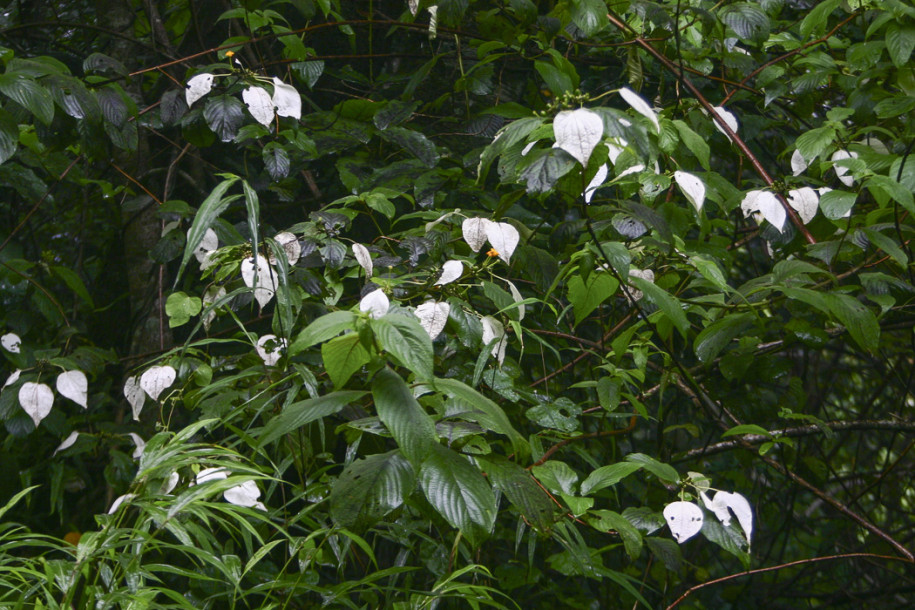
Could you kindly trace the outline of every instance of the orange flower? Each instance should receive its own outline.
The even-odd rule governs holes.
[[[235,52],[230,50],[225,53],[225,57],[228,58],[230,58],[234,56],[235,54]]]
[[[495,248],[491,248],[486,254],[490,257],[498,257],[499,253]]]
[[[64,541],[74,546],[78,545],[81,537],[81,533],[76,531],[72,531],[67,533],[64,537]]]

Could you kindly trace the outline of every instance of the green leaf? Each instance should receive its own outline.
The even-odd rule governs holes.
[[[129,72],[123,63],[112,57],[99,52],[93,52],[83,62],[83,68],[84,72],[97,72],[101,73],[106,72],[123,77],[127,77]]]
[[[841,0],[823,0],[812,9],[803,20],[800,26],[801,39],[804,41],[812,35],[817,36],[824,34],[828,23],[828,18],[831,14],[838,6]]]
[[[14,101],[30,112],[42,122],[49,125],[53,119],[54,113],[53,99],[50,93],[42,86],[35,81],[20,74],[8,73],[0,76],[0,92]]]
[[[330,496],[330,513],[335,522],[342,527],[364,529],[372,525],[383,517],[403,504],[404,500],[413,490],[415,483],[414,471],[410,463],[396,451],[373,455],[361,460],[355,461],[345,468],[333,485]]]
[[[529,523],[537,530],[543,532],[548,531],[553,524],[556,507],[550,498],[537,483],[528,471],[517,464],[499,456],[493,455],[476,458],[478,462],[484,470],[494,487],[502,491],[512,505],[517,508]]]
[[[880,328],[875,316],[866,306],[855,298],[846,294],[838,293],[825,293],[824,298],[830,310],[849,332],[857,344],[863,349],[872,353],[876,353],[879,344]]]
[[[581,29],[585,36],[591,36],[602,29],[610,23],[607,14],[607,7],[604,0],[572,0],[571,13],[572,20],[579,29]]]
[[[377,373],[372,383],[372,392],[378,416],[391,433],[406,458],[415,465],[420,463],[429,456],[434,446],[438,446],[434,422],[417,401],[403,379],[389,368],[384,368]]]
[[[706,513],[706,517],[703,521],[702,529],[700,530],[704,537],[739,559],[743,565],[745,569],[749,569],[751,560],[749,553],[745,549],[746,543],[746,539],[743,535],[733,524],[736,520],[732,521],[732,526],[728,527],[724,527],[719,520]]]
[[[910,57],[915,46],[915,26],[897,22],[889,24],[886,31],[886,47],[892,61],[897,68],[902,68],[908,65]]]
[[[742,425],[734,426],[723,433],[722,438],[730,436],[749,434],[754,434],[768,437],[771,436],[768,430],[756,424],[744,424]]]
[[[438,161],[439,156],[432,141],[419,132],[401,127],[392,126],[387,129],[377,133],[383,139],[395,144],[408,151],[423,163],[427,168],[434,168]]]
[[[201,299],[197,297],[192,297],[181,291],[170,294],[167,299],[165,307],[166,313],[169,317],[169,327],[172,328],[180,326],[188,322],[191,317],[200,313],[202,305]]]
[[[626,461],[640,465],[663,481],[669,483],[675,483],[679,481],[679,475],[673,467],[667,464],[662,463],[647,455],[640,453],[633,453],[626,456]]]
[[[573,497],[575,493],[579,476],[569,465],[564,462],[553,460],[549,460],[541,464],[531,468],[532,474],[551,492],[556,494],[563,493]]]
[[[904,267],[908,264],[908,258],[906,254],[894,239],[875,230],[867,228],[862,229],[870,242],[891,256],[897,262]]]
[[[321,346],[322,359],[328,375],[336,388],[342,388],[352,375],[371,360],[371,356],[361,342],[358,333],[351,333],[328,341]]]
[[[534,62],[534,67],[543,79],[547,86],[554,96],[559,97],[564,93],[573,91],[574,87],[572,78],[569,74],[557,67],[551,62],[538,60]]]
[[[430,456],[422,463],[419,476],[420,484],[430,504],[454,527],[464,531],[470,530],[473,524],[479,525],[487,532],[491,531],[495,521],[497,510],[495,497],[490,486],[479,470],[459,454],[434,442]]]
[[[901,205],[912,214],[915,214],[915,202],[912,191],[890,176],[874,175],[867,179],[866,186],[871,191],[877,189],[883,192],[893,200]]]
[[[757,5],[745,2],[732,3],[722,8],[719,14],[723,22],[732,28],[740,38],[755,42],[763,42],[769,37],[770,23],[768,16]]]
[[[661,288],[652,282],[635,276],[630,276],[629,282],[651,299],[671,321],[685,339],[689,329],[689,323],[678,299],[671,295]]]
[[[290,162],[289,155],[283,147],[274,142],[270,142],[263,149],[262,155],[266,170],[270,176],[274,181],[278,181],[288,176],[290,169]]]
[[[831,190],[823,195],[820,199],[820,209],[826,217],[832,220],[838,220],[851,210],[854,205],[857,198],[857,193],[835,190]]]
[[[49,267],[52,273],[64,281],[65,284],[91,308],[95,307],[93,300],[85,285],[79,275],[67,267],[55,265]]]
[[[710,148],[706,140],[693,131],[686,123],[681,120],[674,120],[673,123],[679,134],[681,140],[687,148],[697,159],[704,169],[709,170]]]
[[[371,327],[380,346],[416,375],[419,380],[431,380],[433,375],[433,351],[432,342],[428,334],[414,316],[409,317],[395,314],[387,314],[378,319],[369,320]]]
[[[218,184],[202,203],[195,216],[188,234],[185,250],[182,259],[174,284],[176,287],[188,262],[194,254],[206,232],[218,217],[237,196],[228,198],[223,197],[226,192],[239,178],[231,175],[224,175],[223,181]]]
[[[234,139],[244,119],[244,106],[240,100],[227,95],[209,97],[203,111],[203,115],[209,127],[219,137],[222,142],[229,142]]]
[[[538,156],[520,173],[520,179],[525,182],[527,191],[531,193],[545,193],[551,191],[558,180],[575,167],[577,163],[571,156],[559,149],[552,148],[536,153]]]
[[[728,315],[714,322],[700,332],[694,342],[694,349],[699,360],[705,363],[711,362],[734,338],[740,335],[754,323],[755,315],[748,313],[733,315]]]
[[[834,141],[836,136],[835,129],[830,126],[822,126],[824,127],[815,128],[808,131],[797,137],[795,145],[797,149],[806,160],[811,161],[820,154]]]
[[[322,396],[292,403],[284,407],[282,411],[268,422],[259,433],[258,444],[262,448],[283,435],[288,434],[307,424],[337,413],[346,406],[359,400],[366,395],[366,391],[353,391],[348,390],[333,392]]]
[[[13,116],[0,108],[0,164],[5,162],[16,153],[18,149],[19,139],[19,128],[17,123]]]
[[[611,530],[615,530],[623,541],[624,547],[631,560],[636,560],[640,554],[643,545],[641,533],[624,517],[618,513],[608,510],[595,510],[590,512],[587,521],[598,530],[606,532]]]
[[[596,271],[588,276],[587,282],[583,281],[581,275],[574,275],[567,282],[569,300],[574,310],[576,326],[597,308],[600,304],[613,295],[619,286],[619,282],[609,273]]]
[[[526,417],[540,426],[555,429],[567,433],[573,433],[580,427],[579,416],[582,410],[567,397],[559,397],[527,410]]]
[[[596,469],[581,483],[580,490],[581,495],[586,495],[616,484],[624,478],[637,471],[643,468],[643,464],[635,462],[619,462],[617,463],[603,466]]]
[[[335,337],[345,330],[355,330],[356,313],[341,310],[329,313],[316,319],[298,334],[290,346],[288,352],[291,358],[312,346]]]

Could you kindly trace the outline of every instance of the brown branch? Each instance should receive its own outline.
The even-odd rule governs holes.
[[[122,169],[116,164],[112,163],[111,166],[126,178],[137,186],[158,204],[161,206],[163,202],[142,184],[136,179]]]
[[[624,428],[584,434],[563,440],[555,444],[545,451],[541,458],[527,468],[529,470],[535,466],[539,466],[546,462],[553,454],[563,447],[575,441],[599,438],[627,433],[633,431],[636,425],[636,417],[634,414],[630,419],[629,424]]]
[[[733,574],[696,585],[688,589],[675,601],[665,609],[670,610],[678,605],[691,594],[703,588],[747,576],[784,569],[794,566],[841,559],[862,558],[869,558],[882,559],[890,561],[901,561],[912,562],[909,560],[894,556],[890,556],[868,553],[852,553],[846,554],[804,559],[773,566],[751,570],[744,572]]]
[[[635,37],[636,43],[654,57],[684,85],[700,103],[709,115],[747,158],[760,178],[770,187],[774,186],[774,181],[756,156],[742,139],[736,134],[686,75],[681,72],[678,67],[665,56],[642,38]],[[782,194],[775,192],[776,196],[790,219],[797,229],[811,245],[816,241],[796,212],[788,203]],[[630,27],[611,13],[607,16],[615,26],[622,31],[631,31]]]
[[[724,441],[707,446],[690,450],[680,456],[674,458],[673,462],[681,462],[746,446],[747,444],[756,445],[786,437],[792,438],[824,433],[823,426],[832,430],[885,430],[911,432],[915,432],[915,422],[887,420],[858,420],[856,421],[838,421],[824,422],[819,425],[811,425],[775,430],[771,430],[770,435],[754,434],[746,434],[737,439]]]

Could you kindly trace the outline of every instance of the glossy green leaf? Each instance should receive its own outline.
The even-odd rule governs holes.
[[[363,345],[358,334],[352,333],[331,340],[322,344],[321,351],[323,362],[328,375],[337,389],[342,388],[354,373],[358,371],[371,360],[371,355]]]
[[[329,313],[319,317],[301,331],[289,347],[289,356],[294,356],[315,345],[335,337],[346,330],[355,330],[355,323],[357,316],[353,312],[341,310]]]
[[[335,522],[342,527],[364,529],[370,526],[401,505],[413,490],[415,482],[415,476],[411,464],[396,451],[373,455],[355,461],[345,468],[333,485],[330,496],[331,515]]]
[[[188,262],[192,258],[205,234],[219,216],[237,196],[229,197],[224,197],[227,190],[238,180],[237,176],[227,175],[211,192],[202,203],[195,216],[188,234],[185,249],[175,281],[176,287]]]
[[[668,483],[676,483],[679,479],[679,475],[675,469],[671,466],[663,463],[643,453],[633,453],[626,456],[626,461],[632,463],[641,465],[646,470],[658,477],[662,481]]]
[[[361,391],[337,391],[318,397],[295,402],[285,406],[281,412],[270,420],[259,433],[258,443],[261,447],[267,445],[284,435],[290,433],[307,424],[337,413],[344,407],[357,401],[368,393]]]
[[[694,349],[699,360],[706,363],[713,361],[721,351],[735,338],[739,336],[753,324],[755,316],[749,313],[727,315],[709,325],[698,334],[694,342]]]
[[[418,379],[425,380],[432,380],[433,354],[432,343],[428,333],[424,330],[416,318],[393,314],[389,314],[370,321],[371,327],[381,348],[392,355],[415,374]]]
[[[406,458],[416,466],[428,457],[434,448],[438,445],[435,430],[435,425],[432,419],[417,401],[403,379],[389,368],[384,368],[377,373],[372,383],[372,392],[378,416],[391,433]]]
[[[652,282],[635,276],[630,276],[629,280],[631,284],[641,291],[658,306],[661,310],[671,321],[683,337],[687,337],[689,325],[686,315],[678,300],[667,292]]]
[[[487,532],[491,531],[497,514],[497,507],[495,497],[489,484],[478,469],[466,459],[452,450],[435,443],[431,446],[431,452],[421,465],[419,479],[423,492],[431,505],[454,527],[465,531],[470,530],[473,524],[479,525]]]
[[[643,468],[643,464],[632,462],[619,462],[617,463],[603,466],[596,469],[581,483],[580,492],[583,496],[616,484],[624,478],[637,471]]]
[[[568,281],[568,297],[573,307],[576,326],[585,319],[602,303],[612,296],[617,290],[619,283],[613,276],[605,272],[593,272],[588,277],[587,281],[582,280],[580,275],[573,275]]]

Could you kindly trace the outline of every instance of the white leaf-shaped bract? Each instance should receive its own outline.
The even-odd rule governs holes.
[[[135,449],[132,454],[133,459],[137,459],[141,457],[145,449],[146,443],[138,434],[132,432],[128,434],[135,445]]]
[[[660,127],[657,115],[650,105],[640,95],[625,87],[618,90],[621,96],[633,110],[649,119],[653,124],[657,132],[660,133]]]
[[[172,472],[167,479],[162,485],[159,493],[165,495],[170,494],[175,488],[180,481],[180,475],[176,472]]]
[[[14,333],[8,333],[0,337],[0,345],[6,350],[12,353],[20,353],[21,340],[19,336]]]
[[[483,332],[482,339],[485,346],[494,340],[498,339],[491,349],[491,353],[497,360],[501,366],[504,362],[507,339],[505,335],[504,325],[498,320],[490,316],[486,316],[481,319]]]
[[[854,178],[849,175],[845,175],[849,172],[848,168],[840,165],[834,165],[833,169],[841,182],[846,186],[851,187],[854,182]],[[853,159],[858,157],[857,152],[848,152],[844,150],[837,150],[831,157],[831,161],[835,162],[851,158]]]
[[[411,13],[414,18],[417,14],[419,5],[419,0],[408,0],[408,7]]]
[[[605,143],[608,149],[608,158],[611,164],[615,164],[617,159],[625,150],[629,143],[625,139],[616,137]]]
[[[417,307],[414,313],[419,320],[420,324],[433,340],[441,333],[445,326],[450,312],[450,305],[446,302],[440,302],[428,301]]]
[[[4,388],[15,383],[19,378],[21,373],[21,369],[16,369],[13,373],[9,375],[9,376],[3,385]]]
[[[602,164],[586,188],[584,194],[585,202],[590,203],[594,192],[605,182],[609,172],[608,165]]]
[[[227,490],[223,494],[224,499],[232,504],[244,507],[255,507],[259,505],[258,499],[261,493],[255,481],[249,480]]]
[[[294,265],[299,259],[301,255],[301,246],[296,236],[290,232],[281,232],[273,238],[282,248],[285,253],[285,256],[289,265]],[[270,264],[275,265],[277,261],[272,251],[268,259]]]
[[[707,508],[712,511],[725,527],[729,526],[731,518],[731,511],[736,516],[749,545],[752,534],[752,523],[753,519],[751,506],[745,497],[735,492],[718,491],[711,500],[703,491],[700,495]]]
[[[75,370],[62,373],[57,377],[56,384],[57,391],[63,396],[72,400],[84,408],[88,408],[87,401],[87,394],[88,384],[87,379],[84,373],[78,370]]]
[[[618,174],[617,178],[621,178],[627,175],[638,173],[643,171],[647,168],[642,164],[637,164],[627,168]]]
[[[226,479],[230,473],[225,468],[215,467],[205,468],[198,473],[195,478],[195,484],[201,484],[206,482]]]
[[[204,264],[206,258],[209,253],[218,248],[218,235],[210,228],[208,228],[205,233],[194,252],[194,254],[199,263]],[[190,234],[190,230],[188,230],[188,235]]]
[[[526,156],[533,148],[536,145],[537,141],[536,141],[528,143],[523,149],[522,148],[521,155],[522,157]]]
[[[45,417],[50,413],[54,399],[53,392],[50,387],[45,384],[32,382],[26,382],[19,388],[18,397],[21,406],[33,421],[36,428]]]
[[[359,305],[360,311],[369,313],[372,318],[377,319],[386,314],[389,308],[390,304],[388,297],[381,289],[376,289],[362,298]]]
[[[214,75],[209,73],[201,73],[188,80],[186,91],[186,101],[189,108],[196,101],[208,93],[212,88]]]
[[[506,284],[507,283],[514,302],[519,303],[524,300],[523,296],[520,293],[515,285],[510,281],[506,280]],[[525,305],[522,304],[518,306],[519,321],[523,320],[525,313]]]
[[[721,117],[730,129],[736,134],[738,130],[738,122],[734,114],[722,107],[714,107],[713,109],[719,117]],[[716,128],[730,139],[730,135],[721,127],[717,120],[713,119],[713,122]]]
[[[242,98],[251,114],[258,122],[267,127],[271,125],[275,116],[273,99],[267,91],[259,87],[252,86],[242,91]]]
[[[373,262],[367,248],[363,245],[355,242],[352,246],[352,251],[357,262],[365,271],[367,277],[371,277],[373,272]]]
[[[127,377],[123,390],[123,394],[131,406],[134,421],[139,421],[139,417],[145,402],[146,395],[143,389],[141,388],[139,379],[135,376]]]
[[[114,514],[117,510],[124,502],[128,502],[135,498],[136,494],[129,493],[120,496],[114,500],[107,514]]]
[[[682,543],[700,531],[703,523],[703,514],[701,508],[695,504],[683,501],[679,501],[669,504],[664,508],[663,513],[665,519],[674,537],[678,543]]]
[[[788,194],[787,200],[790,206],[797,212],[804,224],[809,223],[815,216],[818,209],[819,197],[816,191],[809,187],[803,187],[799,189],[790,190]]]
[[[798,176],[806,170],[809,165],[808,161],[802,155],[799,150],[795,149],[792,155],[790,162],[792,170],[794,176]]]
[[[603,137],[603,122],[600,116],[589,110],[580,108],[572,111],[561,111],[554,119],[553,124],[556,146],[566,151],[584,166],[586,166],[593,150]]]
[[[68,436],[55,450],[52,455],[56,455],[59,452],[64,450],[74,445],[79,435],[79,431],[72,431]]]
[[[787,215],[785,210],[781,203],[772,192],[759,190],[755,190],[747,193],[741,204],[741,208],[745,217],[753,214],[755,219],[760,223],[760,216],[766,220],[781,232]]]
[[[631,277],[637,277],[645,280],[654,283],[655,277],[653,270],[649,269],[643,270],[635,268],[630,268],[629,275]],[[634,301],[639,301],[644,297],[644,293],[631,285],[628,285],[629,297]]]
[[[435,285],[444,285],[452,282],[460,278],[463,273],[463,262],[456,260],[449,260],[443,264],[441,276],[439,278],[435,283]]]
[[[164,366],[154,366],[144,372],[140,378],[139,385],[147,395],[154,400],[158,400],[159,395],[175,381],[176,377],[176,372],[174,368],[165,364]]]
[[[240,269],[243,280],[247,286],[254,289],[254,296],[261,308],[266,306],[275,294],[277,285],[277,275],[275,270],[271,267],[266,258],[258,255],[256,267],[253,257],[244,260],[241,264]]]
[[[216,285],[211,285],[205,290],[202,300],[202,307],[204,311],[210,306],[227,294],[224,287]],[[214,309],[203,314],[202,318],[202,322],[206,330],[208,330],[211,323],[216,316],[216,310]]]
[[[301,119],[301,98],[297,90],[293,86],[283,83],[279,78],[273,77],[274,89],[274,94],[272,100],[276,108],[276,115],[283,117],[289,117],[297,119]]]
[[[256,345],[256,350],[258,354],[267,366],[273,366],[278,362],[282,355],[282,351],[286,348],[286,343],[285,339],[278,339],[274,334],[268,334],[259,338]],[[273,349],[268,349],[267,344],[272,341],[274,345]]]
[[[486,235],[489,242],[496,251],[499,257],[506,263],[510,263],[510,258],[520,240],[520,236],[516,228],[509,223],[499,222],[490,222],[486,227]]]
[[[698,177],[683,171],[674,171],[674,178],[677,184],[683,193],[697,211],[701,211],[703,205],[706,189],[704,184]]]
[[[467,218],[462,223],[462,234],[465,241],[473,252],[478,252],[487,240],[487,226],[492,222],[484,218]]]

